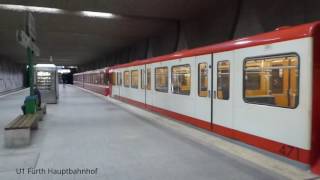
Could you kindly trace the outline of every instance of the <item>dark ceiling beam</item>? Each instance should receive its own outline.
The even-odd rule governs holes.
[[[237,25],[238,25],[241,13],[241,11],[243,4],[243,0],[237,0],[236,10],[233,20],[231,29],[229,37],[229,41],[230,40],[234,39],[236,31]]]

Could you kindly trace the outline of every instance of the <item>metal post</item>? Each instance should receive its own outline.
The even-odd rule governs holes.
[[[33,53],[32,55],[32,51],[28,46],[27,51],[28,60],[29,68],[29,78],[30,92],[30,96],[34,95],[34,84],[33,79],[34,81],[33,68],[33,64],[32,59]]]

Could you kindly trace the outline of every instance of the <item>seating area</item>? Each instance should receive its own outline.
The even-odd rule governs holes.
[[[36,113],[32,114],[30,114],[20,115],[6,125],[5,130],[4,136],[5,146],[9,148],[25,146],[25,145],[29,145],[31,141],[31,130],[37,130],[38,128],[38,122],[42,120],[43,119],[43,115],[46,114],[46,105],[44,104],[43,103]]]

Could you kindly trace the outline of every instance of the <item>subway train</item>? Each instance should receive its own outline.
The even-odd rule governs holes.
[[[278,28],[273,31],[248,37],[193,49],[177,52],[170,54],[113,66],[108,68],[110,80],[109,92],[111,97],[125,102],[169,117],[257,147],[309,165],[313,172],[320,173],[320,164],[319,160],[320,150],[320,21],[291,27],[286,26]]]
[[[80,73],[75,73],[73,76],[73,81],[74,85],[90,90],[103,95],[108,96],[109,94],[109,85],[108,87],[109,81],[109,77],[108,68],[104,68],[95,70],[92,71],[88,71]]]

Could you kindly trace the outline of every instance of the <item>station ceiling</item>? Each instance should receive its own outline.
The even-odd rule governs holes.
[[[19,45],[16,40],[16,30],[24,28],[25,15],[27,11],[32,11],[36,20],[37,39],[36,43],[40,49],[40,57],[36,57],[36,63],[49,63],[51,55],[54,63],[62,65],[77,65],[86,63],[104,54],[110,53],[124,47],[151,36],[161,33],[161,29],[175,24],[177,20],[191,19],[209,10],[218,0],[111,0],[7,0],[0,0],[0,55],[5,56],[14,61],[22,63],[26,63],[26,50]]]

